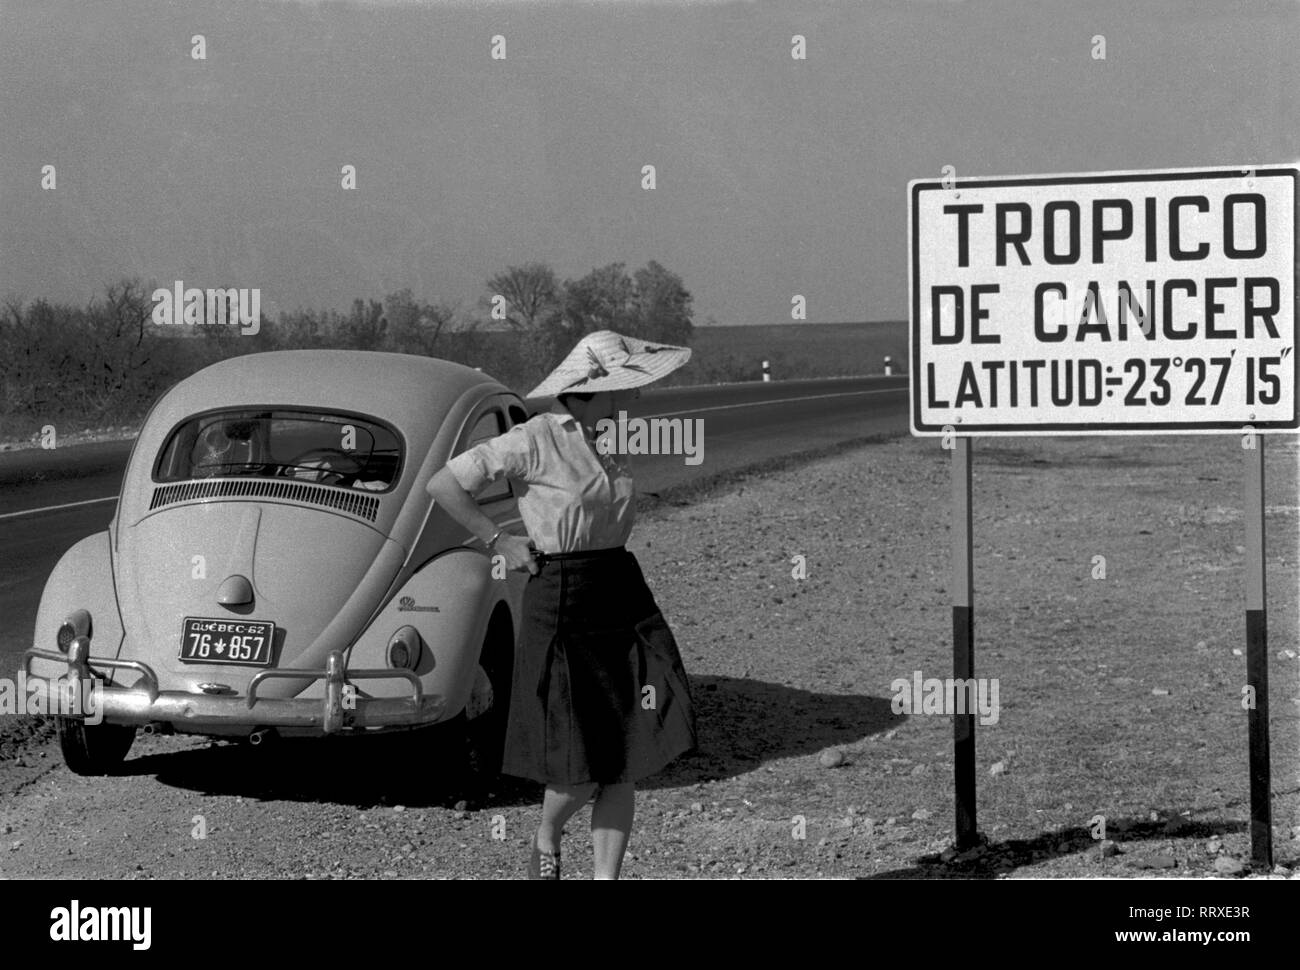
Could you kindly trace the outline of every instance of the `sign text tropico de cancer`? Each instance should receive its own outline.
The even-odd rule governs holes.
[[[1253,169],[1195,169],[909,182],[910,370],[912,434],[1045,434],[1161,433],[1288,430],[1300,427],[1297,413],[1296,292],[1297,167],[1276,166]]]

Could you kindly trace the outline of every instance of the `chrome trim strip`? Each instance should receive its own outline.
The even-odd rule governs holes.
[[[269,669],[258,672],[249,683],[247,698],[159,690],[157,674],[143,662],[89,657],[89,638],[78,637],[67,655],[34,648],[24,651],[23,675],[48,696],[49,680],[29,673],[32,658],[67,664],[69,675],[89,680],[92,664],[109,669],[137,670],[145,680],[143,688],[103,687],[103,712],[122,721],[139,724],[157,721],[219,726],[250,719],[248,712],[258,705],[257,686],[266,679],[327,680],[325,700],[305,698],[260,699],[257,726],[316,727],[328,735],[347,728],[383,726],[416,726],[440,720],[444,707],[443,698],[425,698],[420,680],[410,669],[360,669],[347,672],[341,651],[331,652],[324,670]],[[411,696],[398,698],[356,698],[345,719],[342,689],[351,680],[405,678],[412,686]]]
[[[24,652],[23,672],[25,677],[32,678],[29,662],[33,659],[43,659],[68,664],[68,675],[74,675],[82,679],[89,679],[96,667],[134,670],[143,676],[145,683],[144,689],[151,702],[155,701],[160,693],[158,677],[148,665],[137,661],[92,657],[87,656],[80,664],[70,653],[66,655],[52,651],[31,648]],[[34,678],[37,682],[45,678]]]
[[[424,699],[422,686],[418,678],[412,671],[393,669],[360,669],[345,672],[347,681],[398,677],[408,680],[412,685],[412,698],[404,699],[403,703],[422,704]],[[257,685],[265,679],[280,678],[295,678],[313,681],[326,678],[327,670],[304,670],[272,669],[259,672],[253,677],[248,686],[247,706],[250,710],[258,700],[256,696]],[[358,703],[368,699],[358,698]],[[263,699],[261,703],[270,703]]]
[[[255,723],[249,715],[244,698],[236,696],[216,696],[168,690],[151,699],[146,691],[107,687],[102,690],[101,711],[110,723],[144,725],[151,722],[172,723],[178,730],[202,733],[204,727],[219,729],[241,724],[249,728],[282,727],[318,730],[328,735],[322,701],[318,699],[262,699],[258,705]],[[348,722],[344,730],[390,727],[414,728],[433,724],[443,719],[446,710],[445,697],[428,695],[416,706],[410,697],[390,698],[356,698],[356,709],[348,711]],[[48,696],[49,680],[36,676],[29,681]]]

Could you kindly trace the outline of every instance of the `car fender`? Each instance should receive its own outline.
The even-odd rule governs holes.
[[[504,579],[494,579],[491,559],[482,552],[461,547],[440,554],[418,569],[384,606],[352,648],[347,660],[349,669],[388,668],[387,649],[391,637],[403,626],[413,626],[423,641],[415,671],[426,695],[442,695],[446,700],[446,717],[454,716],[463,709],[473,685],[488,622],[498,603],[505,602],[510,611],[514,629],[519,630],[519,607],[525,574],[508,572]],[[360,680],[356,686],[362,695],[393,697],[410,693],[408,682],[395,678],[391,680]]]
[[[32,647],[44,650],[57,650],[57,630],[69,613],[79,609],[87,610],[91,617],[91,656],[118,658],[122,645],[124,628],[115,589],[110,537],[108,530],[85,537],[64,553],[47,579],[41,598],[34,629]],[[31,662],[31,671],[34,675],[51,678],[67,674],[67,665],[34,658]]]

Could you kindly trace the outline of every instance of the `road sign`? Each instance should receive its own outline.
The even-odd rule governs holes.
[[[1005,434],[1221,433],[1250,427],[1259,432],[1300,429],[1297,401],[1296,256],[1298,168],[1275,166],[1254,169],[1193,169],[909,182],[910,372],[912,434]]]

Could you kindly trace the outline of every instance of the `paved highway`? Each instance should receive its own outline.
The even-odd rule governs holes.
[[[907,377],[873,377],[806,381],[793,381],[647,390],[629,413],[637,417],[668,416],[703,420],[703,462],[687,466],[681,456],[643,456],[632,459],[639,491],[653,493],[696,479],[744,467],[772,457],[789,455],[881,433],[907,433]],[[44,581],[62,554],[81,538],[108,527],[132,442],[113,442],[0,454],[0,658],[0,673],[12,671],[30,640]]]

